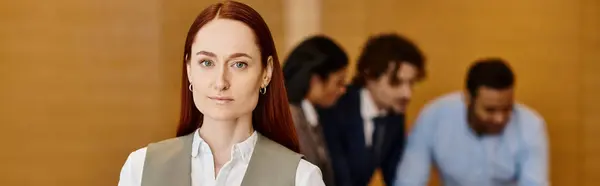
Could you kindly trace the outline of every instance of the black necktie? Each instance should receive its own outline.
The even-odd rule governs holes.
[[[385,137],[385,129],[387,121],[387,118],[384,116],[380,116],[372,119],[375,125],[375,129],[372,138],[372,146],[374,158],[376,165],[378,165],[381,163],[383,154],[382,155],[383,150],[383,146]]]

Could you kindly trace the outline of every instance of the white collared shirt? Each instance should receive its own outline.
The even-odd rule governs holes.
[[[373,121],[373,119],[379,116],[382,116],[386,114],[385,110],[379,110],[376,105],[374,100],[373,99],[371,94],[367,89],[363,88],[360,92],[360,110],[364,125],[365,139],[366,146],[369,147],[372,145],[372,141],[373,135],[375,128]]]
[[[237,186],[241,184],[258,138],[256,131],[245,141],[235,144],[231,152],[231,157],[229,161],[225,163],[218,174],[215,174],[213,156],[211,150],[208,145],[200,136],[196,129],[193,140],[191,168],[192,186]],[[125,163],[121,171],[118,186],[141,186],[142,174],[147,148],[145,147],[131,153]],[[295,185],[300,186],[324,186],[320,169],[316,166],[303,159],[302,158],[297,168],[295,180]]]
[[[306,99],[304,99],[301,103],[301,107],[303,111],[307,121],[310,125],[314,127],[318,125],[318,115],[312,103]]]

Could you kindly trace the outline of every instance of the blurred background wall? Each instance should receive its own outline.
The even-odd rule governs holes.
[[[183,42],[189,25],[202,9],[215,1],[119,0],[58,0],[54,1],[26,0],[14,1],[2,0],[0,4],[0,152],[0,185],[116,185],[121,167],[130,152],[148,143],[174,136],[178,116]],[[394,31],[406,35],[419,44],[428,57],[428,79],[416,87],[415,97],[409,110],[409,124],[413,121],[420,108],[428,101],[447,92],[462,89],[465,70],[471,62],[480,57],[497,56],[507,59],[517,73],[517,99],[535,109],[547,120],[551,151],[551,176],[553,184],[561,186],[581,185],[585,186],[600,185],[600,115],[600,52],[600,2],[596,0],[525,0],[489,1],[465,0],[454,1],[432,0],[413,1],[401,0],[243,0],[262,14],[272,30],[282,61],[293,46],[303,38],[315,33],[324,33],[336,39],[349,52],[353,64],[369,34]],[[381,184],[376,176],[372,185]]]

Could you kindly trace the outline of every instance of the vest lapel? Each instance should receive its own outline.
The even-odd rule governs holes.
[[[302,156],[275,142],[274,142],[258,133],[258,139],[243,180],[240,186],[264,186],[268,185],[287,186],[293,186],[295,183],[296,170],[299,162]]]

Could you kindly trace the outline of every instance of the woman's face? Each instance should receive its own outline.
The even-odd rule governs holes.
[[[347,72],[346,67],[335,72],[329,74],[326,80],[321,79],[316,73],[311,79],[311,91],[313,91],[315,95],[316,100],[314,100],[315,104],[319,105],[319,106],[327,108],[332,106],[336,103],[340,96],[344,94],[346,90],[346,83],[345,81]]]
[[[260,95],[259,89],[269,84],[272,70],[272,60],[269,56],[267,68],[262,67],[260,51],[257,45],[253,30],[242,22],[228,19],[215,19],[206,24],[199,30],[191,47],[191,52],[187,67],[188,80],[192,86],[193,99],[196,107],[206,117],[216,120],[230,120],[242,117],[251,117],[252,112],[256,106]]]

